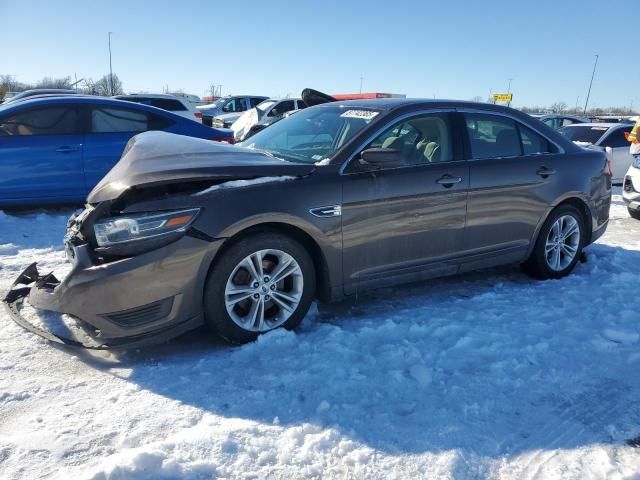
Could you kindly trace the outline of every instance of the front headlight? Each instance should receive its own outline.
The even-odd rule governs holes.
[[[636,168],[640,169],[640,156],[634,156],[634,158],[632,162],[632,166]]]
[[[94,230],[97,244],[101,247],[106,247],[136,241],[157,238],[185,231],[186,227],[194,221],[200,209],[190,209],[159,213],[135,214],[103,219],[94,224]]]

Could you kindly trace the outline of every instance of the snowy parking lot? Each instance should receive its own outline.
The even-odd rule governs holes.
[[[617,188],[607,234],[587,251],[588,260],[566,279],[536,282],[513,266],[405,287],[376,291],[327,309],[313,309],[297,333],[277,330],[248,345],[233,348],[198,330],[164,345],[121,353],[95,353],[54,346],[15,325],[4,310],[0,313],[0,479],[315,478],[353,478],[640,479],[640,294],[640,222],[629,218]],[[66,269],[61,241],[69,211],[20,214],[0,213],[0,291],[4,292],[27,265],[36,260],[43,271]]]

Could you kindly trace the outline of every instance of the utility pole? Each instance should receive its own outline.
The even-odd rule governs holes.
[[[509,78],[507,94],[511,93],[511,84],[513,79],[511,78]],[[511,100],[510,102],[510,99],[507,103],[507,107],[510,107]]]
[[[361,74],[360,79],[360,84],[359,93],[362,93],[363,77]]]
[[[586,114],[587,110],[588,103],[592,86],[593,81],[595,74],[598,60],[599,56],[600,55],[596,54],[595,57],[594,67],[593,70],[589,87],[585,103],[583,114]]]
[[[111,36],[113,32],[108,31],[108,36],[109,58],[109,69],[110,73],[109,80],[109,87],[111,96],[115,95],[114,94],[113,87],[113,81],[112,64],[111,41]]]

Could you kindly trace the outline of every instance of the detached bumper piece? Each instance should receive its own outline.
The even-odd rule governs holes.
[[[78,319],[82,324],[84,332],[97,343],[86,343],[75,339],[62,336],[40,327],[28,321],[21,313],[26,299],[31,295],[33,289],[43,290],[51,292],[62,283],[51,273],[42,276],[38,271],[36,263],[31,263],[18,277],[14,282],[4,298],[3,302],[11,317],[18,325],[31,332],[54,343],[61,344],[67,346],[96,350],[121,349],[138,347],[160,342],[186,331],[184,324],[179,324],[159,331],[118,339],[111,339],[106,343],[101,342],[100,339],[91,334],[92,330],[97,333],[93,327],[80,319]],[[159,308],[167,308],[163,305],[154,306],[154,313]],[[122,312],[123,315],[130,312]]]
[[[89,348],[96,348],[100,349],[105,347],[100,345],[96,346],[84,344],[74,339],[62,337],[51,332],[43,329],[29,322],[20,314],[24,303],[24,299],[28,297],[32,288],[41,288],[52,289],[59,285],[60,281],[51,273],[41,276],[38,271],[36,263],[32,263],[25,269],[13,283],[11,288],[7,293],[3,301],[12,319],[20,326],[52,342],[71,346]]]

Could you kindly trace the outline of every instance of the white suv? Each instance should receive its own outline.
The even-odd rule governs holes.
[[[198,111],[193,103],[188,98],[167,94],[130,94],[128,95],[119,95],[114,97],[116,99],[140,103],[170,111],[175,114],[202,123],[202,112]]]
[[[623,199],[627,206],[630,216],[636,219],[640,220],[640,156],[636,156],[634,159],[625,176],[623,184]]]

